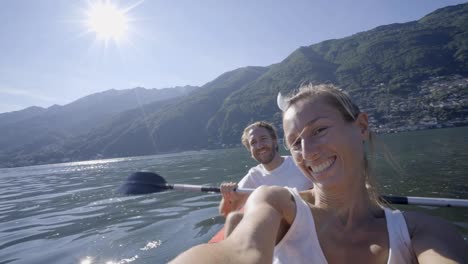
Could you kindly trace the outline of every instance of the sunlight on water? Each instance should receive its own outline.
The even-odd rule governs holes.
[[[80,264],[92,264],[93,262],[93,258],[92,258],[88,256],[86,257],[82,260],[81,260]]]
[[[119,261],[116,262],[112,261],[107,261],[106,264],[123,264],[130,263],[138,259],[138,255],[136,255],[130,258],[124,259],[123,259]]]
[[[154,241],[148,242],[146,246],[142,248],[139,249],[141,250],[147,250],[159,247],[161,244],[162,243],[161,240],[157,240],[159,241]]]
[[[130,258],[122,259],[118,261],[106,261],[105,264],[123,264],[130,263],[138,259],[138,255],[136,255]],[[88,256],[84,258],[79,264],[97,264],[100,262],[93,262],[94,259],[91,257]]]
[[[124,258],[118,261],[106,261],[105,264],[123,264],[130,263],[138,259],[140,257],[137,255],[134,256],[129,258]],[[151,241],[146,244],[143,248],[140,248],[141,251],[147,251],[152,249],[156,249],[158,247],[162,244],[161,240],[157,240],[159,241]],[[92,260],[94,259],[88,256],[79,264],[93,264]],[[119,245],[119,247],[122,247],[124,245]]]
[[[129,158],[114,158],[112,159],[93,160],[85,161],[72,162],[66,163],[62,163],[62,165],[76,166],[81,165],[94,165],[110,163],[119,162],[131,159]]]

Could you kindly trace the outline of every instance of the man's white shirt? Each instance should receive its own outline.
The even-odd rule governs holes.
[[[302,172],[295,164],[291,156],[283,156],[284,160],[282,164],[277,168],[271,171],[266,170],[262,164],[256,166],[251,168],[248,172],[238,184],[239,188],[256,188],[262,185],[277,186],[285,186],[295,188],[299,191],[305,190],[309,189],[313,187],[312,181],[305,176]]]

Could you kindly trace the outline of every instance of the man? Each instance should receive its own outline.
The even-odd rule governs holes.
[[[237,184],[232,182],[221,184],[221,192],[223,196],[219,208],[219,212],[226,217],[230,212],[239,210],[245,203],[249,194],[235,193],[234,188],[256,188],[262,185],[270,185],[294,187],[300,191],[309,189],[313,187],[312,181],[305,177],[302,172],[298,169],[293,160],[290,156],[279,156],[278,139],[276,131],[272,125],[263,121],[258,121],[246,127],[241,138],[243,145],[250,151],[252,158],[259,162],[260,164],[250,169],[244,178]]]

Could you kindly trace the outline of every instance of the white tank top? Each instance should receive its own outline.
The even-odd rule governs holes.
[[[306,202],[302,199],[296,189],[292,188],[287,188],[293,196],[296,204],[296,216],[288,231],[280,242],[275,246],[273,260],[273,264],[298,263],[296,264],[305,263],[326,264],[327,261],[320,246],[315,227],[314,219],[310,209]],[[392,264],[411,263],[412,259],[411,246],[411,242],[404,217],[401,212],[397,210],[393,211],[387,208],[384,208],[387,225],[387,229],[389,234],[389,257],[387,263]],[[311,232],[303,232],[308,229]]]

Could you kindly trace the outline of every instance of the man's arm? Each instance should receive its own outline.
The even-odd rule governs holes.
[[[234,191],[236,189],[240,187],[243,188],[251,188],[256,185],[253,183],[252,176],[253,172],[251,168],[248,173],[243,177],[239,184],[232,182],[222,183],[220,186],[222,197],[219,207],[219,213],[225,217],[231,212],[234,211],[239,210],[243,207],[249,196],[249,194],[243,193],[238,193]]]
[[[227,183],[222,183],[220,187],[221,192],[222,196],[222,199],[219,206],[219,213],[225,217],[231,212],[238,210],[243,207],[249,195],[245,193],[238,193],[234,190],[238,188],[237,183],[231,182]]]
[[[416,212],[406,212],[405,217],[410,231],[412,247],[417,257],[419,263],[468,263],[468,248],[467,244],[457,230],[456,227],[442,219]]]

